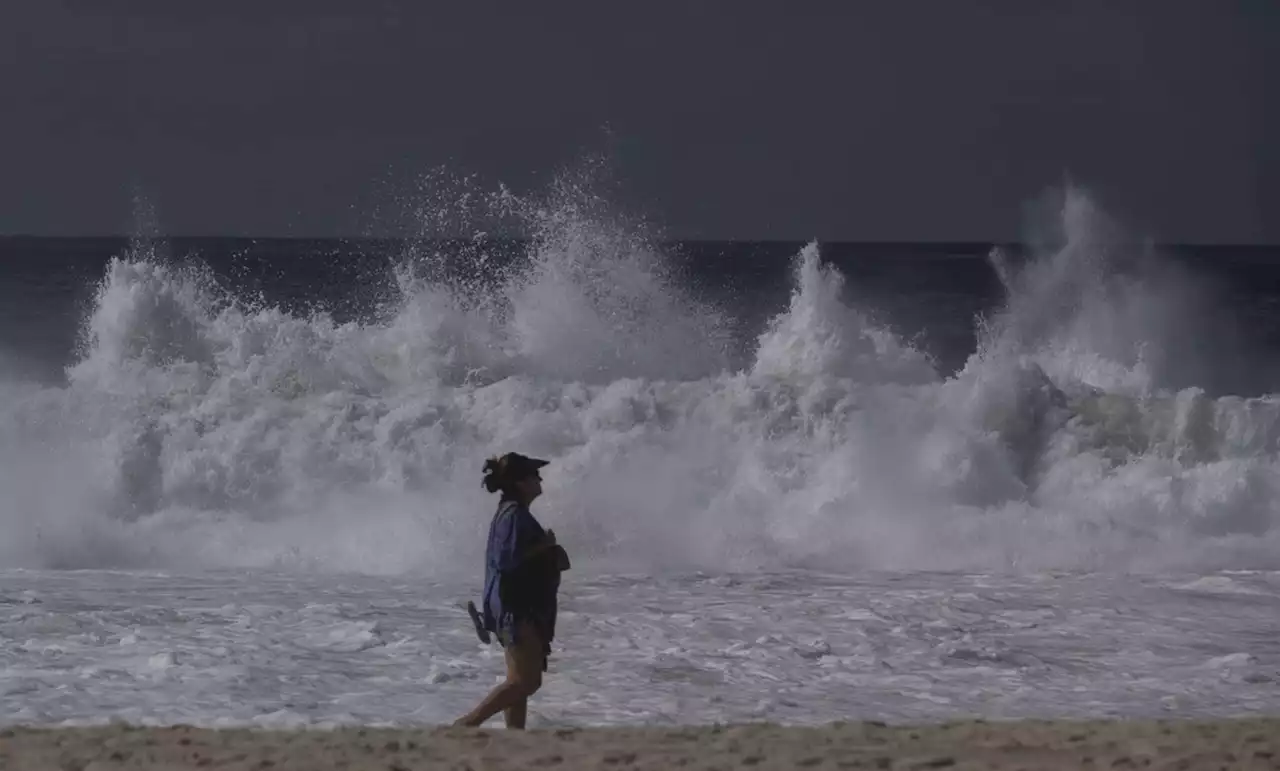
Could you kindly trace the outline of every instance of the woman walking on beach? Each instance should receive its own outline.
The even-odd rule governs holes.
[[[460,726],[477,727],[499,712],[504,712],[507,728],[524,729],[526,720],[528,698],[540,688],[554,634],[560,573],[569,568],[568,557],[551,530],[544,530],[529,510],[530,504],[542,493],[540,471],[548,462],[513,453],[509,453],[484,463],[484,486],[490,493],[501,492],[501,498],[489,530],[486,552],[483,613],[470,607],[481,640],[488,643],[490,634],[495,634],[505,650],[507,677],[472,711],[455,722]]]

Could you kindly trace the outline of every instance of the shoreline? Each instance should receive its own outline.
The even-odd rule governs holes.
[[[0,768],[27,771],[100,771],[104,769],[269,769],[276,771],[463,769],[705,769],[883,769],[887,768],[1018,769],[1156,768],[1183,769],[1280,769],[1280,716],[1268,718],[1068,721],[1046,720],[961,721],[930,725],[887,725],[876,722],[833,723],[822,727],[791,727],[765,723],[741,725],[532,729],[525,732],[505,730],[500,722],[480,730],[448,727],[295,729],[147,727],[119,723],[88,727],[10,726],[0,729]]]

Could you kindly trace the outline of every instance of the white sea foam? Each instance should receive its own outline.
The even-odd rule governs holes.
[[[512,448],[553,459],[539,510],[584,567],[646,570],[814,567],[832,570],[1249,567],[1275,566],[1280,399],[1211,397],[1195,385],[1214,371],[1209,320],[1197,325],[1197,290],[1151,254],[1132,253],[1087,198],[1069,190],[1058,213],[1058,241],[1024,264],[993,255],[1010,294],[1002,310],[985,321],[977,351],[955,376],[940,375],[924,355],[845,301],[841,278],[812,243],[794,257],[792,296],[745,356],[732,349],[733,310],[701,303],[672,276],[658,247],[561,191],[548,203],[513,207],[535,235],[521,268],[487,275],[487,288],[403,269],[393,312],[343,324],[322,313],[297,316],[230,295],[203,271],[158,260],[142,245],[110,262],[84,325],[83,353],[59,388],[7,381],[0,413],[0,567],[255,567],[358,572],[474,572],[491,502],[478,486],[484,456]]]

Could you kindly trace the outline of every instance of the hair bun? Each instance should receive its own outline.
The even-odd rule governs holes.
[[[484,476],[483,485],[487,492],[492,493],[498,492],[503,486],[503,466],[502,459],[497,457],[491,457],[485,461],[483,468]]]

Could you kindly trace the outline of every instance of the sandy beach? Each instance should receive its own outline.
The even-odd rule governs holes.
[[[1170,769],[1280,769],[1280,718],[1212,721],[968,722],[929,726],[889,726],[873,723],[844,723],[811,729],[770,725],[555,729],[512,733],[501,728],[474,730],[447,728],[301,730],[204,729],[188,727],[146,728],[124,725],[78,728],[11,728],[0,731],[0,768],[27,771],[98,771],[102,769],[256,769],[311,771],[330,769],[383,769],[390,771],[421,769],[677,769],[1088,769],[1137,768]]]

